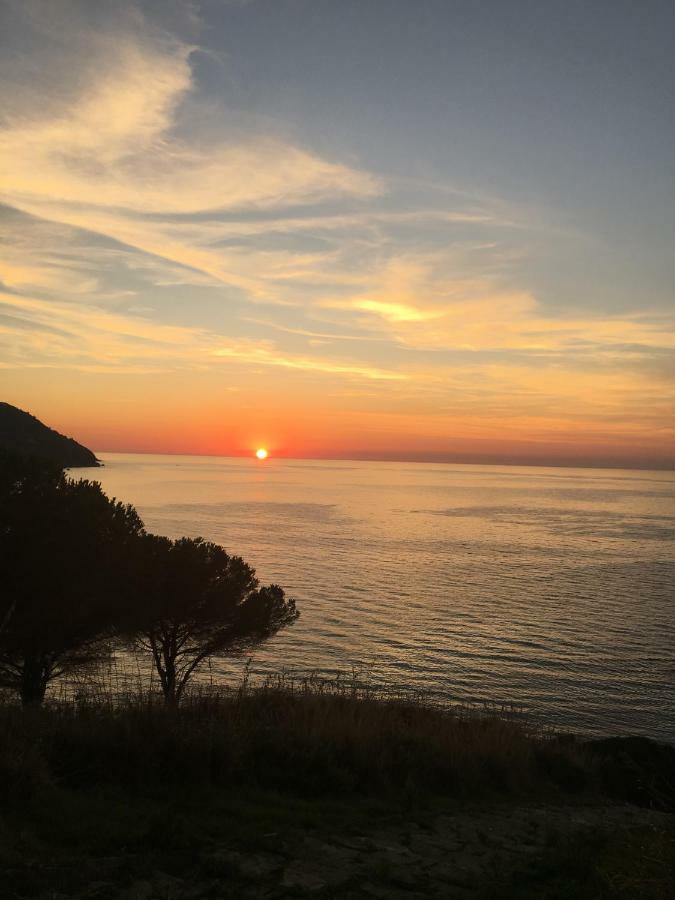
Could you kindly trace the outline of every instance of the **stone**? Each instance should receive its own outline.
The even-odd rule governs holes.
[[[90,883],[81,895],[88,900],[94,900],[94,898],[105,897],[111,896],[113,892],[113,886],[111,882],[98,880]]]
[[[150,881],[144,880],[140,880],[135,882],[127,889],[118,895],[118,900],[151,900],[153,893],[153,887]]]
[[[314,864],[300,860],[296,860],[286,867],[281,883],[282,887],[295,888],[299,888],[311,892],[321,891],[328,886],[324,876],[324,873],[319,865]]]
[[[268,878],[283,867],[284,861],[283,857],[271,854],[256,854],[252,855],[241,855],[238,864],[238,868],[241,875],[246,878],[255,880]]]
[[[161,897],[164,900],[178,900],[183,897],[184,882],[181,880],[161,871],[153,873],[152,882],[153,896]]]

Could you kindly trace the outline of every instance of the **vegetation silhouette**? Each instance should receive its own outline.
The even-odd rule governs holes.
[[[134,507],[107,497],[97,482],[70,479],[55,463],[0,450],[0,686],[17,691],[24,705],[41,705],[49,683],[65,674],[103,662],[115,645],[131,644],[151,653],[167,705],[178,703],[191,676],[208,657],[225,652],[239,652],[260,643],[299,617],[294,603],[278,585],[260,586],[253,569],[237,556],[229,556],[222,547],[199,538],[174,540],[148,534]]]
[[[151,653],[165,700],[169,705],[178,703],[191,677],[201,664],[210,657],[227,652],[238,653],[260,643],[296,620],[299,614],[292,599],[286,599],[282,588],[274,584],[261,588],[253,570],[240,556],[229,556],[222,547],[201,538],[172,540],[154,535],[145,535],[140,543],[142,604],[139,617],[134,623],[132,635],[135,645]]]
[[[517,865],[501,896],[586,896],[591,883],[593,896],[671,897],[674,872],[672,814],[675,809],[675,749],[639,737],[585,741],[543,729],[508,710],[451,707],[350,680],[271,676],[254,685],[246,677],[239,688],[188,686],[192,675],[209,656],[246,650],[297,619],[295,605],[276,584],[261,588],[250,565],[203,538],[173,540],[148,534],[134,508],[107,497],[96,482],[72,480],[55,464],[0,451],[0,685],[17,692],[26,706],[40,705],[51,680],[101,660],[114,646],[133,645],[150,655],[160,676],[162,695],[153,682],[128,695],[99,677],[75,695],[30,711],[0,695],[0,801],[3,813],[0,856],[5,861],[3,888],[13,896],[276,896],[304,883],[305,872],[329,891],[338,859],[342,895],[367,877],[380,896],[393,896],[401,883],[428,886],[435,896],[447,896],[447,873],[466,872],[466,847],[482,861],[474,883],[492,892],[493,868]],[[524,871],[517,836],[523,834],[539,868]],[[568,809],[583,806],[585,826],[570,830]],[[624,808],[627,803],[647,807],[640,816]],[[501,810],[488,818],[475,804]],[[599,830],[589,841],[588,814]],[[314,864],[319,853],[327,859],[325,868]]]
[[[0,402],[0,449],[9,452],[48,459],[62,467],[97,467],[101,465],[93,452],[73,439],[65,436],[44,424],[31,414],[4,402]]]
[[[68,479],[59,467],[48,461],[22,458],[3,452],[0,458],[0,582],[2,586],[2,630],[0,634],[0,684],[17,690],[24,705],[41,704],[49,683],[66,672],[93,664],[108,652],[116,621],[125,614],[125,598],[130,597],[131,576],[127,562],[134,541],[143,533],[143,523],[132,506],[108,498],[96,482]]]

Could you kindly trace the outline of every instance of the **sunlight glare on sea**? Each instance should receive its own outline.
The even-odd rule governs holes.
[[[675,472],[268,459],[263,467],[254,459],[102,454],[105,466],[94,474],[108,494],[136,505],[149,530],[174,537],[199,535],[220,543],[255,566],[261,580],[280,583],[298,602],[300,621],[253,654],[253,673],[286,670],[331,673],[357,668],[377,683],[414,689],[443,700],[518,704],[540,722],[585,733],[638,733],[675,742]],[[211,671],[232,683],[241,676],[242,660],[215,660]]]

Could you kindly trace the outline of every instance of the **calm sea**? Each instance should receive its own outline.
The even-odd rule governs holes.
[[[261,580],[279,582],[297,601],[302,614],[297,624],[254,654],[253,671],[337,672],[358,668],[369,680],[454,701],[516,703],[543,723],[585,732],[642,734],[675,742],[675,473],[608,470],[362,462],[294,461],[103,454],[105,467],[94,474],[108,493],[136,505],[149,530],[171,536],[200,535],[220,543],[255,566]],[[215,676],[232,682],[241,677],[242,661],[216,661]]]

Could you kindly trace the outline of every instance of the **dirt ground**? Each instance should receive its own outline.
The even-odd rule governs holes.
[[[125,900],[194,900],[201,898],[276,898],[309,896],[343,898],[464,898],[521,896],[510,889],[543,859],[565,848],[582,847],[599,835],[671,828],[671,815],[628,806],[556,807],[530,805],[468,810],[432,816],[422,820],[379,826],[366,833],[317,833],[316,829],[296,833],[289,839],[274,833],[263,836],[276,848],[274,852],[241,850],[234,841],[198,852],[184,872],[152,870],[129,882],[128,858],[108,858],[90,862],[93,869],[85,887],[70,895],[53,891],[42,894],[43,900],[60,900],[67,897]],[[553,893],[540,894],[536,891],[522,896],[563,896]]]

